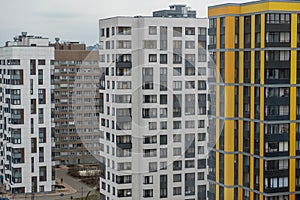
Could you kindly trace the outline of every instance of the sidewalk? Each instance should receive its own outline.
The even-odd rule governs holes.
[[[66,167],[55,168],[56,172],[56,185],[59,186],[61,185],[65,187],[60,189],[57,188],[55,192],[49,193],[40,193],[34,194],[34,198],[31,194],[22,194],[14,196],[10,195],[6,196],[11,200],[21,200],[25,199],[44,200],[65,200],[73,198],[73,199],[78,198],[84,197],[89,193],[93,191],[94,191],[94,189],[83,183],[78,179],[73,177],[68,174],[68,168]],[[62,184],[61,182],[61,177],[63,180]]]
[[[55,192],[47,193],[40,193],[34,194],[34,199],[39,200],[39,199],[43,200],[48,199],[52,199],[56,197],[60,197],[61,194],[63,194],[63,196],[74,194],[78,191],[76,190],[70,186],[70,185],[65,182],[61,183],[61,180],[58,178],[56,178],[55,183],[56,181],[56,185],[65,187],[60,189],[58,187]],[[28,199],[32,198],[32,194],[21,194],[15,196],[9,195],[6,196],[11,200],[12,199],[17,199],[15,200],[22,199]]]

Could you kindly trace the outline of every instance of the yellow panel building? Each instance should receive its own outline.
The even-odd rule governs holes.
[[[210,94],[211,106],[210,110],[209,143],[210,152],[208,161],[209,167],[209,187],[208,198],[219,200],[239,200],[243,199],[276,200],[291,200],[300,199],[300,72],[297,66],[300,61],[300,25],[300,1],[269,0],[269,1],[262,0],[239,4],[225,4],[208,7],[209,22],[209,44],[208,48],[211,55],[211,60],[208,65],[210,73]]]

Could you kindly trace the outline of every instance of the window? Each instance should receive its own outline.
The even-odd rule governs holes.
[[[117,49],[130,49],[131,47],[131,41],[129,40],[117,40]]]
[[[206,68],[202,67],[199,67],[198,70],[198,75],[200,75],[205,76],[206,74]]]
[[[131,89],[131,81],[118,81],[117,84],[117,89]]]
[[[144,139],[144,144],[153,144],[157,143],[157,137],[155,136],[145,136]]]
[[[181,170],[182,168],[182,161],[174,161],[173,164],[173,171]]]
[[[153,197],[153,189],[145,189],[147,190],[143,190],[143,196],[144,198],[148,198]]]
[[[120,35],[131,35],[131,27],[117,27],[117,34]]]
[[[195,181],[195,174],[193,173],[189,173],[185,174],[185,195],[187,196],[191,195],[195,195],[195,184],[188,184],[186,183],[190,182],[194,183]]]
[[[204,172],[198,172],[198,180],[204,180],[205,179],[204,176]]]
[[[115,35],[115,27],[112,27],[112,36]]]
[[[186,27],[185,30],[185,35],[195,35],[195,28],[193,27]]]
[[[155,40],[144,40],[144,48],[147,49],[156,49],[157,47],[157,41]]]
[[[155,26],[149,26],[149,35],[157,35],[157,27]]]
[[[173,194],[174,196],[181,195],[181,189],[182,191],[181,187],[173,187]]]
[[[186,129],[190,129],[195,127],[195,121],[193,120],[188,120],[190,121],[185,121],[185,127]]]
[[[181,156],[182,154],[181,147],[174,147],[173,150],[173,156]]]
[[[38,103],[41,104],[46,104],[46,90],[44,89],[39,89],[38,92]]]
[[[198,90],[206,90],[206,82],[204,81],[198,81]]]
[[[174,144],[176,142],[181,142],[181,135],[179,134],[174,134],[173,136],[173,140]]]
[[[30,75],[36,75],[36,60],[30,60]]]
[[[181,121],[173,121],[173,129],[181,129]]]
[[[46,60],[42,59],[44,60],[38,60],[38,65],[46,65]]]
[[[216,35],[210,35],[209,38],[209,45],[216,45]]]
[[[182,35],[182,27],[173,27],[173,37],[181,37]]]
[[[157,54],[149,54],[149,62],[157,62]]]
[[[157,116],[157,109],[155,108],[143,108],[142,110],[143,118],[156,118]]]
[[[185,163],[185,168],[194,168],[195,166],[195,161],[193,160],[186,160]]]
[[[208,30],[204,27],[199,27],[198,30],[198,35],[205,36],[208,34],[206,33],[207,31]]]
[[[178,90],[176,91],[182,90],[182,82],[180,81],[173,81],[173,90]]]
[[[266,35],[266,42],[269,43],[289,43],[290,41],[290,32],[267,32]]]
[[[181,182],[182,180],[182,175],[180,174],[174,174],[173,177],[173,182]]]
[[[15,144],[21,144],[21,129],[11,129],[12,137],[11,135],[12,139],[12,143]]]
[[[11,60],[7,60],[7,65],[20,65],[21,64],[20,59],[9,59]]]
[[[11,93],[10,91],[11,97],[11,101],[12,105],[20,105],[21,103],[21,90],[19,89],[11,89]]]
[[[181,73],[181,68],[180,67],[177,67],[173,68],[173,76],[181,76],[182,72]]]
[[[163,105],[167,104],[167,95],[160,95],[160,104]]]
[[[195,41],[185,41],[185,48],[188,49],[195,49]]]
[[[12,168],[12,179],[13,183],[22,183],[22,168]]]
[[[47,172],[46,167],[39,167],[39,181],[46,181],[47,179]]]
[[[182,55],[180,54],[173,53],[173,64],[182,64]]]
[[[265,150],[267,153],[276,152],[284,152],[289,150],[289,143],[286,141],[282,142],[266,142],[265,145]]]
[[[166,118],[168,116],[168,112],[167,108],[160,108],[160,118]]]
[[[153,184],[153,176],[144,176],[144,184]]]
[[[195,81],[186,81],[185,84],[185,89],[195,89]]]
[[[266,15],[266,23],[269,24],[290,24],[290,14],[284,13],[269,13],[267,14]]]
[[[205,141],[206,139],[206,133],[198,133],[198,141]]]
[[[143,103],[157,103],[157,95],[143,95]]]
[[[182,49],[182,41],[180,40],[174,40],[173,43],[173,49]]]
[[[160,170],[167,170],[167,162],[160,162]]]
[[[167,149],[168,148],[160,148],[160,158],[167,158],[168,157],[168,153],[166,152],[168,152]]]
[[[105,36],[105,29],[103,28],[101,29],[100,30],[100,36],[103,37]]]
[[[161,122],[160,123],[160,130],[166,130],[167,128],[167,122],[165,121]]]
[[[157,162],[150,162],[149,165],[149,172],[156,172],[157,170]]]
[[[22,109],[11,109],[11,123],[14,124],[24,124],[24,110]]]
[[[167,58],[167,54],[160,54],[160,64],[167,64],[168,59]]]
[[[44,162],[44,147],[39,147],[39,162]]]
[[[44,70],[40,69],[38,71],[38,83],[39,85],[43,85],[43,71]]]
[[[131,170],[131,162],[125,162],[123,163],[118,163],[117,165],[117,169],[118,171]]]
[[[281,51],[277,50],[269,50],[271,51],[266,51],[266,61],[289,61],[290,59],[290,51],[282,50]]]
[[[160,138],[160,145],[167,145],[167,135],[161,135]]]
[[[204,146],[198,146],[198,154],[202,155],[202,153],[203,155],[205,151],[203,150],[205,150]]]
[[[39,128],[39,143],[45,143],[46,141],[46,128]]]
[[[205,169],[206,167],[206,159],[198,159],[198,169]]]
[[[155,122],[149,122],[149,130],[156,130],[157,128],[157,123]]]

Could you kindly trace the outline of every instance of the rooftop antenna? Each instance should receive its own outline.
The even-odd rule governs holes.
[[[55,40],[58,45],[60,38],[58,37],[56,37]]]
[[[26,37],[27,36],[27,32],[23,32],[21,33],[22,37]]]

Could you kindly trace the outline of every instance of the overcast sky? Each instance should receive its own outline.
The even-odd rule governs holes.
[[[207,6],[228,2],[246,2],[246,0],[183,0],[179,1],[163,0],[28,0],[24,1],[20,0],[1,0],[0,5],[0,46],[4,45],[5,41],[12,40],[13,37],[24,31],[31,35],[38,35],[48,37],[52,42],[56,36],[65,41],[77,41],[84,42],[90,45],[98,43],[98,19],[115,16],[119,16],[152,15],[152,11],[156,10],[165,9],[171,4],[179,3],[187,5],[193,9],[197,10],[197,17],[206,17],[207,13]]]

